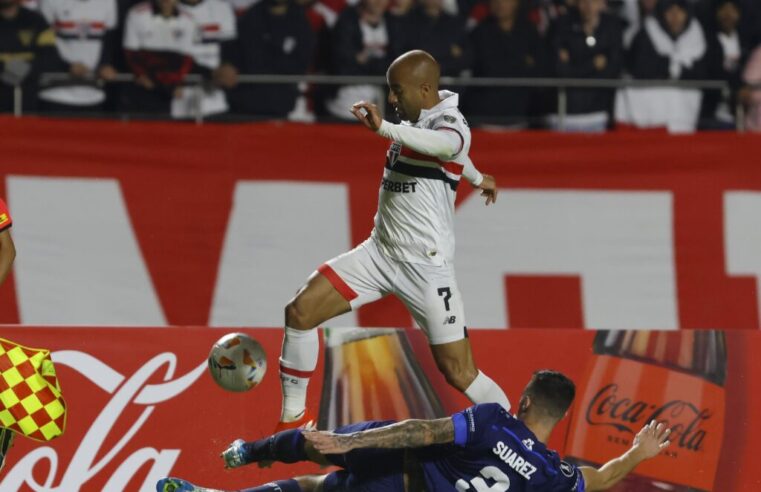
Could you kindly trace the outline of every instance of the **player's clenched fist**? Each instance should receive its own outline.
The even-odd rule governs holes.
[[[367,127],[376,132],[380,127],[383,120],[377,105],[363,101],[359,101],[352,106],[351,111],[354,116]]]

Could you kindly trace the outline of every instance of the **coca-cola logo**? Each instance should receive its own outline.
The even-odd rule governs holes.
[[[105,363],[89,354],[78,351],[59,351],[51,354],[56,365],[71,367],[111,396],[82,439],[68,464],[62,463],[56,450],[49,446],[39,446],[25,456],[16,458],[0,484],[0,491],[18,490],[25,485],[35,491],[53,491],[66,492],[77,491],[98,474],[126,447],[150,417],[156,404],[170,400],[189,388],[203,373],[207,365],[205,360],[192,370],[178,378],[174,378],[177,361],[175,354],[169,352],[158,354],[146,362],[129,377],[118,372]],[[169,474],[180,454],[180,449],[160,449],[146,447],[137,450],[124,459],[107,481],[102,490],[123,490],[141,467],[152,462],[141,490],[153,490],[158,479]],[[111,436],[115,423],[130,404],[144,408],[122,436]],[[46,461],[49,465],[38,468],[48,470],[41,483],[33,475],[34,468]],[[165,382],[158,384],[146,383],[164,368],[161,378]],[[110,449],[101,449],[108,436],[110,442],[117,441]]]
[[[608,426],[624,433],[634,435],[647,423],[653,420],[665,423],[671,430],[671,440],[681,448],[695,452],[701,451],[707,434],[701,425],[713,417],[713,413],[708,409],[699,407],[688,401],[675,399],[659,404],[631,398],[625,395],[619,395],[619,384],[611,383],[600,389],[591,400],[586,410],[586,422],[592,426]]]

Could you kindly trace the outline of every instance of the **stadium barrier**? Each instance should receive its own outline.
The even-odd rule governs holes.
[[[269,369],[261,385],[245,393],[229,393],[216,386],[207,372],[207,357],[212,343],[230,330],[199,327],[153,328],[7,327],[0,328],[0,336],[27,346],[50,348],[68,410],[68,425],[64,435],[46,444],[18,438],[0,478],[0,491],[29,490],[91,491],[110,490],[150,491],[159,477],[174,474],[204,485],[225,488],[242,487],[292,475],[322,471],[312,465],[284,466],[261,470],[253,466],[231,471],[223,470],[219,454],[235,437],[258,438],[270,433],[278,416],[280,402],[277,360],[282,332],[277,329],[242,329],[262,344],[269,358]],[[604,342],[616,333],[560,330],[475,331],[471,337],[478,366],[504,387],[515,408],[530,374],[541,367],[561,370],[576,381],[579,390],[575,407],[559,425],[548,444],[564,455],[573,455],[584,461],[597,461],[596,456],[611,457],[629,447],[633,433],[650,418],[667,421],[674,429],[670,451],[638,469],[639,479],[683,484],[697,490],[740,492],[759,490],[761,481],[755,468],[755,446],[761,436],[761,423],[757,417],[761,396],[757,390],[761,385],[761,333],[742,331],[710,332],[632,332],[630,353],[648,346],[637,361],[601,352]],[[344,336],[347,330],[324,330],[320,360],[310,388],[308,405],[326,421],[326,406],[339,412],[338,420],[421,417],[414,410],[416,401],[436,401],[437,413],[445,415],[462,409],[468,402],[449,388],[435,369],[420,331],[361,331],[365,337]],[[680,353],[681,370],[654,362],[661,340]],[[413,366],[415,377],[398,378],[387,365],[396,356]],[[341,414],[329,396],[340,387],[351,414]],[[639,364],[642,370],[607,373],[603,366],[623,369],[625,364]],[[414,378],[431,390],[408,391]],[[712,378],[711,365],[724,371],[724,378]],[[362,384],[345,384],[358,376]],[[362,363],[361,375],[355,368]]]
[[[559,129],[565,129],[568,112],[567,92],[570,89],[670,88],[685,89],[716,90],[728,94],[731,89],[727,81],[715,80],[651,80],[626,78],[616,79],[554,78],[509,78],[487,77],[441,77],[442,87],[487,87],[540,88],[557,89],[557,112]],[[384,76],[352,76],[315,74],[297,75],[275,74],[240,74],[237,79],[239,84],[300,84],[325,85],[329,86],[363,84],[385,87],[387,82]],[[40,80],[43,86],[53,83],[72,81],[71,74],[63,73],[43,73]],[[17,84],[14,88],[14,115],[20,118],[23,114],[23,88]],[[743,132],[745,121],[745,107],[739,100],[735,109],[736,129]],[[202,87],[205,81],[201,75],[189,74],[184,81],[185,85]],[[134,81],[134,76],[128,73],[116,74],[111,83],[128,83]],[[196,104],[195,121],[199,124],[203,123],[204,119],[200,104]],[[80,80],[100,86],[105,85],[104,81],[91,76]]]

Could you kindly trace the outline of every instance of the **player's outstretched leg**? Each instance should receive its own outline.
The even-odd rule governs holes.
[[[483,403],[500,403],[506,410],[510,410],[510,403],[504,391],[490,378],[476,368],[473,358],[469,339],[464,339],[449,343],[434,345],[430,346],[437,365],[448,383],[465,394],[474,404]]]
[[[212,489],[198,486],[187,481],[186,480],[174,477],[167,477],[157,481],[156,488],[157,492],[222,492],[217,489]]]
[[[326,476],[304,476],[289,480],[280,480],[256,487],[243,489],[238,492],[317,492]]]
[[[324,480],[325,476],[306,476],[285,480],[280,480],[251,488],[242,489],[238,492],[315,492],[319,490],[319,487]],[[156,486],[157,492],[224,492],[216,489],[201,487],[179,478],[173,477],[169,477],[159,480]]]
[[[234,441],[221,454],[226,468],[234,468],[253,463],[269,463],[273,462],[292,463],[309,460],[306,447],[306,442],[301,429],[290,429],[272,435],[266,438],[250,442],[246,442],[241,439]]]
[[[316,367],[319,351],[318,333],[315,329],[319,324],[334,317],[349,311],[351,307],[349,303],[321,273],[315,272],[285,308],[285,332],[280,360],[280,373],[283,397],[282,411],[278,430],[304,426],[310,418],[306,413],[306,397],[309,380]]]

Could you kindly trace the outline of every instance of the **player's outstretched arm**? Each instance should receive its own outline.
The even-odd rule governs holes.
[[[486,198],[485,204],[488,205],[496,202],[498,190],[494,176],[481,174],[476,168],[469,156],[464,156],[462,162],[464,163],[462,172],[462,176],[470,182],[472,186],[482,191],[480,195]]]
[[[496,202],[498,191],[495,178],[490,175],[483,175],[483,179],[479,185],[475,187],[481,190],[481,196],[486,198],[485,204],[488,206],[489,205]]]
[[[406,420],[389,426],[348,434],[336,434],[332,432],[322,431],[304,432],[304,437],[311,442],[315,449],[323,454],[339,454],[348,452],[354,449],[365,448],[415,448],[429,445],[449,443],[454,442],[454,424],[451,418],[444,418],[432,420]]]
[[[670,444],[668,437],[671,431],[661,423],[657,424],[652,421],[635,436],[633,446],[627,452],[598,469],[590,467],[580,467],[586,486],[586,491],[600,491],[609,489],[621,480],[639,464],[643,461],[656,456]]]
[[[436,157],[447,162],[460,152],[463,143],[459,134],[452,131],[443,131],[426,129],[394,124],[384,120],[380,115],[380,111],[375,104],[360,101],[352,106],[351,111],[358,120],[371,130],[384,137],[400,143],[404,146],[423,154]]]

